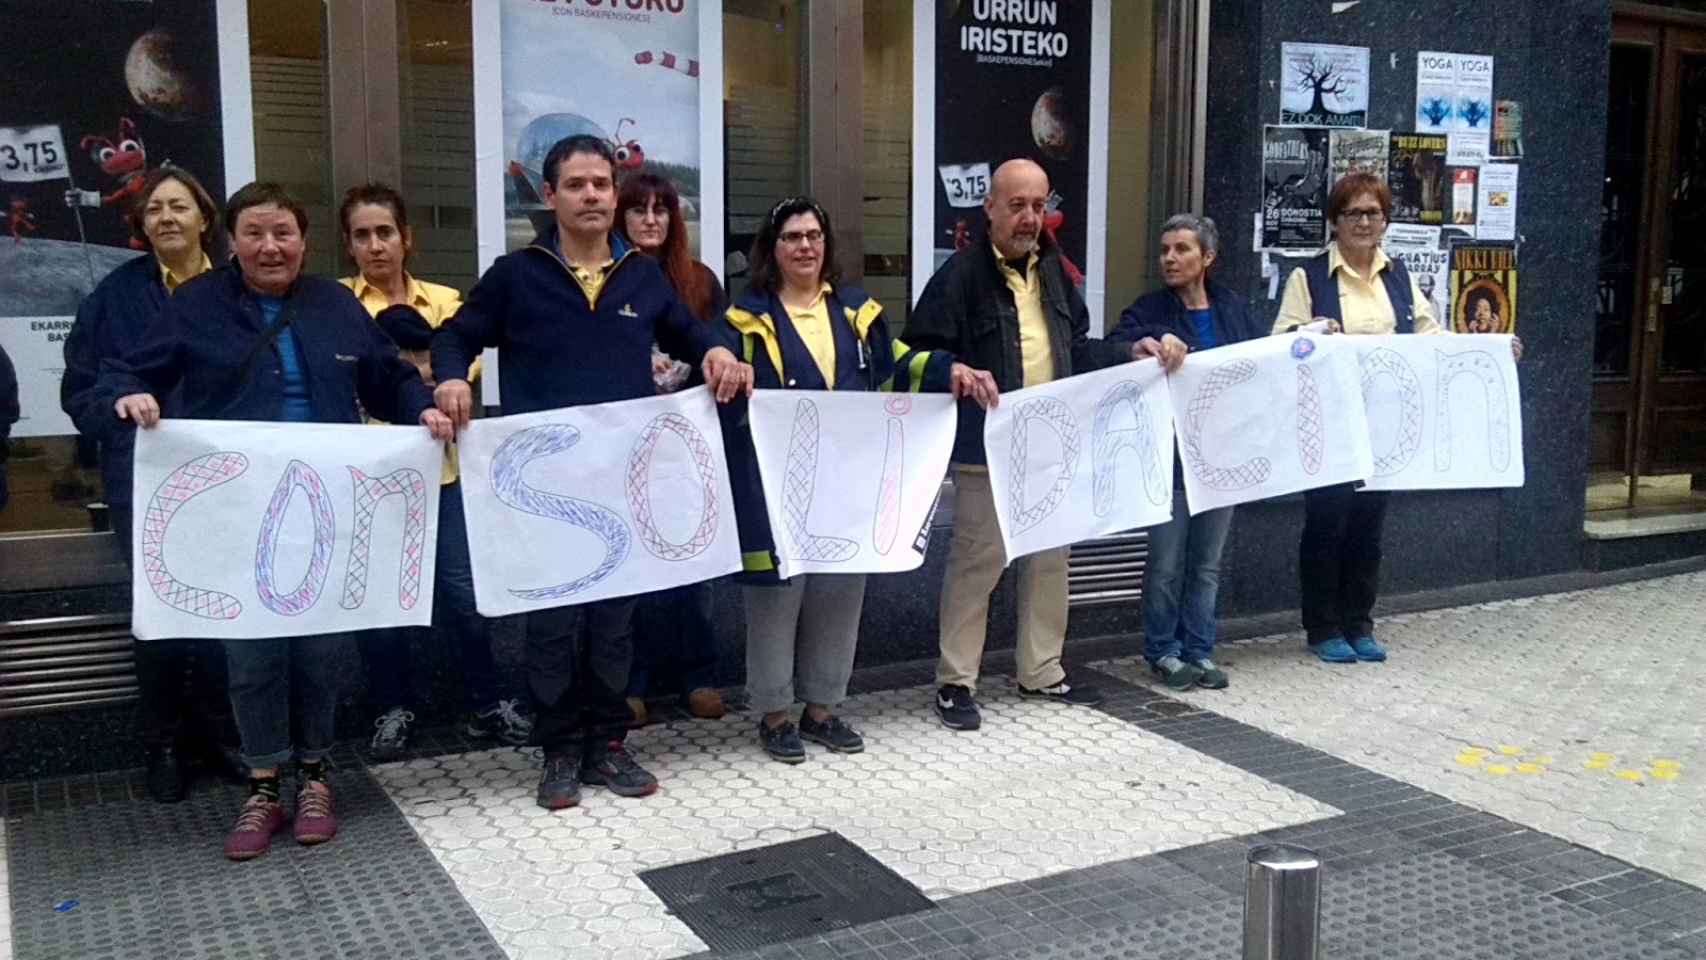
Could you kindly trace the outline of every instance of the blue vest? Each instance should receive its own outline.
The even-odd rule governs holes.
[[[1330,273],[1329,253],[1324,253],[1307,261],[1303,266],[1312,303],[1312,315],[1343,322],[1337,277]],[[1414,303],[1410,278],[1406,268],[1399,260],[1389,258],[1387,268],[1380,274],[1394,311],[1397,333],[1409,334],[1414,332]]]

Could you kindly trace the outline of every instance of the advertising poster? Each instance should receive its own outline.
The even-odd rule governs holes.
[[[1457,82],[1457,55],[1443,52],[1423,51],[1417,55],[1416,131],[1426,133],[1446,133],[1455,128]]]
[[[1388,178],[1394,201],[1392,223],[1410,223],[1437,226],[1444,224],[1447,204],[1445,158],[1447,147],[1447,135],[1410,132],[1392,132]]]
[[[1516,245],[1477,242],[1457,244],[1451,248],[1451,331],[1459,333],[1490,333],[1511,334],[1516,332],[1518,272]]]
[[[1477,221],[1478,177],[1478,167],[1454,167],[1449,169],[1451,184],[1450,209],[1449,223],[1453,226],[1467,229],[1468,235],[1473,236]]]
[[[1390,147],[1390,132],[1385,130],[1335,129],[1330,132],[1330,185],[1352,172],[1366,173],[1385,181],[1387,177]]]
[[[1515,240],[1519,166],[1511,163],[1491,163],[1481,167],[1479,186],[1478,238],[1484,240]]]
[[[1282,82],[1280,123],[1286,125],[1362,128],[1367,125],[1369,93],[1369,48],[1305,43],[1283,43],[1281,59]]]
[[[23,415],[12,434],[18,437],[61,435],[76,432],[58,406],[64,342],[79,303],[112,269],[141,252],[125,220],[148,173],[166,163],[192,172],[218,200],[228,194],[222,133],[218,6],[214,0],[153,5],[112,1],[53,4],[0,0],[0,25],[29,23],[27,31],[3,30],[19,42],[7,43],[8,64],[0,79],[0,194],[4,199],[9,237],[0,237],[0,341],[18,369]]]
[[[1263,157],[1264,183],[1262,245],[1263,249],[1319,249],[1326,244],[1325,208],[1328,190],[1328,130],[1269,125],[1264,128]]]
[[[1017,157],[1033,158],[1048,173],[1052,193],[1044,228],[1061,247],[1070,273],[1080,284],[1087,264],[1091,177],[1092,3],[1054,0],[1023,4],[968,0],[935,4],[937,19],[934,34],[934,162],[933,269],[984,232],[985,217],[981,208],[994,170],[1005,160]]]
[[[543,161],[551,146],[564,137],[588,133],[609,143],[616,156],[619,176],[644,170],[664,176],[677,186],[694,251],[702,250],[703,166],[701,162],[699,0],[653,5],[640,12],[595,6],[539,3],[535,0],[501,0],[503,195],[505,251],[521,248],[554,220],[544,198]]]
[[[1491,157],[1498,159],[1519,159],[1523,156],[1522,133],[1522,107],[1518,101],[1497,101],[1495,106],[1491,147]]]
[[[1394,223],[1388,226],[1382,246],[1388,256],[1404,264],[1423,296],[1428,299],[1436,317],[1443,327],[1449,325],[1449,252],[1442,244],[1442,230],[1438,227]]]

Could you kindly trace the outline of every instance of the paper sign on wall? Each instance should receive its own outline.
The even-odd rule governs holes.
[[[1516,240],[1516,215],[1520,167],[1516,164],[1491,163],[1482,167],[1480,171],[1477,237],[1483,240]]]
[[[956,401],[950,395],[782,390],[759,390],[750,399],[750,422],[781,576],[815,573],[882,573],[914,570],[922,565],[928,543],[929,524],[952,451],[957,425]]]
[[[139,638],[256,638],[334,633],[380,627],[431,624],[442,448],[421,428],[359,425],[166,420],[155,429],[139,431],[135,451],[132,628]]]
[[[1493,116],[1492,96],[1494,61],[1493,56],[1432,51],[1421,51],[1417,59],[1416,128],[1418,132],[1446,133],[1455,132],[1490,134]]]
[[[1186,489],[1192,514],[1323,486],[1367,479],[1373,468],[1352,337],[1300,335],[1272,336],[1191,354],[1180,369],[1167,378],[1177,418]]]
[[[711,578],[740,569],[740,556],[732,496],[715,403],[704,387],[657,397],[476,420],[463,433],[459,443],[469,543],[479,613],[497,616],[660,590]]]
[[[1156,360],[1143,360],[1008,393],[986,417],[984,435],[992,490],[1007,557],[1011,559],[1108,533],[1153,525],[1170,519],[1172,507],[1173,412],[1165,376]]]
[[[1444,326],[1449,325],[1449,252],[1441,243],[1441,228],[1411,224],[1394,223],[1389,226],[1381,248],[1392,258],[1404,264],[1420,291],[1432,307],[1436,319]]]
[[[1332,127],[1366,127],[1369,99],[1369,48],[1307,43],[1283,43],[1281,61],[1281,125]]]
[[[1423,337],[1394,335],[1348,337],[1357,349],[1362,393],[1370,432],[1374,471],[1365,489],[1390,490],[1519,487],[1525,482],[1519,385],[1509,336],[1444,335]]]
[[[955,209],[980,207],[990,188],[990,168],[987,162],[968,164],[942,165],[938,168],[949,204]]]

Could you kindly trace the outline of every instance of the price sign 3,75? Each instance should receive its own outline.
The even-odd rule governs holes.
[[[980,206],[990,189],[990,170],[988,162],[962,165],[939,165],[939,171],[949,204],[955,208],[968,208]]]
[[[32,182],[69,178],[69,173],[61,131],[57,125],[39,125],[26,127],[0,127],[0,181],[15,182]]]

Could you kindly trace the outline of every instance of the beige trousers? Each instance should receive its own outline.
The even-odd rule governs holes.
[[[986,639],[990,596],[1007,564],[986,467],[955,466],[954,477],[956,495],[953,530],[940,604],[940,659],[936,677],[939,685],[958,684],[975,690]],[[1068,620],[1068,547],[1028,555],[1018,561],[1018,608],[1017,671],[1019,684],[1029,688],[1049,687],[1062,681],[1065,675],[1060,663]]]

